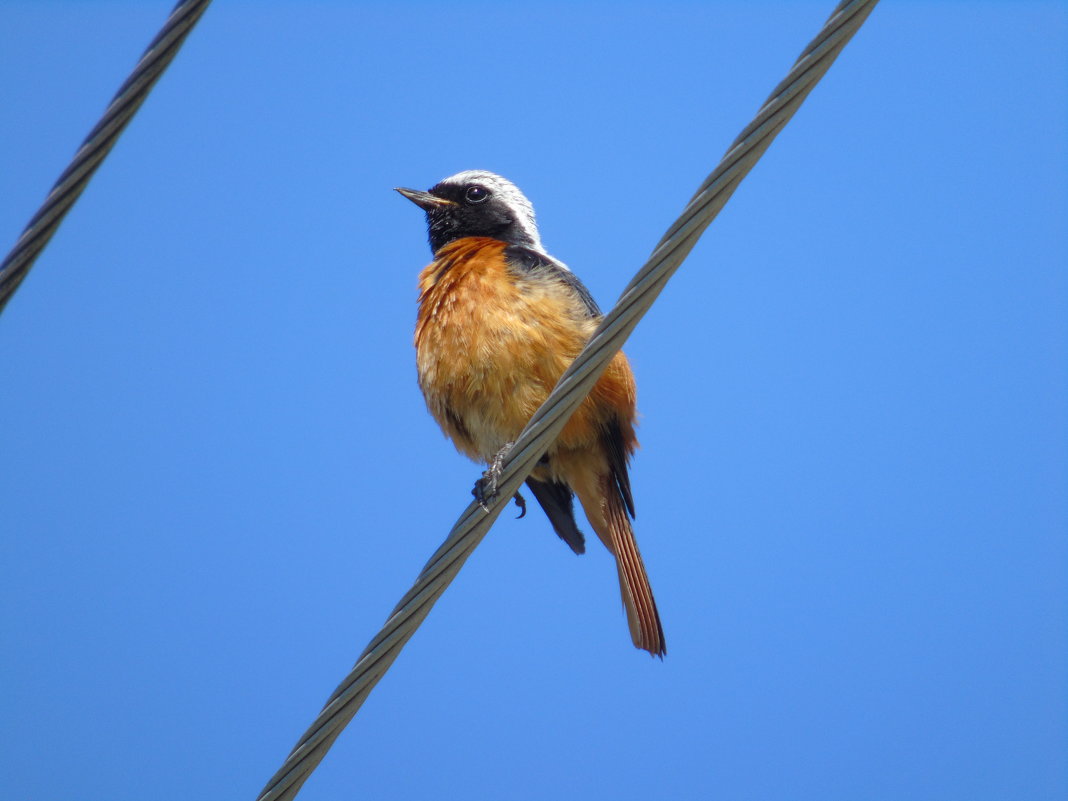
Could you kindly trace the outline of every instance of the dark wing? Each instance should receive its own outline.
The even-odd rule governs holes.
[[[539,274],[561,283],[580,301],[589,317],[601,317],[601,312],[592,296],[576,275],[561,263],[544,253],[524,246],[512,244],[505,249],[505,256],[509,269],[521,274]],[[577,555],[585,552],[584,537],[577,527],[574,516],[573,493],[566,484],[550,481],[539,481],[528,477],[526,483],[546,513],[558,536],[566,542]],[[625,498],[630,498],[628,483]],[[621,438],[619,448],[623,448]],[[624,483],[626,478],[624,465]]]
[[[505,256],[509,267],[519,273],[541,273],[567,286],[583,303],[590,317],[600,317],[601,312],[592,296],[576,275],[561,263],[544,253],[519,245],[509,245],[505,250]]]
[[[631,518],[635,518],[635,510],[628,470],[628,454],[618,420],[613,419],[603,431],[603,440],[613,478]]]
[[[566,484],[550,481],[539,481],[528,477],[526,483],[544,510],[558,536],[567,543],[576,554],[582,554],[585,550],[584,537],[577,527],[574,516],[573,493]]]

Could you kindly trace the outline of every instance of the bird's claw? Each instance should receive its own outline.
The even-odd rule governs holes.
[[[478,504],[485,512],[489,511],[488,505],[497,494],[496,480],[489,475],[490,471],[486,471],[481,478],[477,480],[471,492]]]
[[[498,495],[498,483],[502,472],[504,460],[514,443],[509,442],[502,447],[494,457],[480,479],[476,481],[472,493],[475,499],[483,510],[489,512],[488,505]],[[526,512],[526,502],[518,492],[514,496],[517,505],[521,510],[520,519]]]

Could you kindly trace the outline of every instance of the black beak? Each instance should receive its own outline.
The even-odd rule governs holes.
[[[452,201],[440,198],[427,192],[404,188],[395,188],[396,191],[414,203],[425,211],[430,212],[436,209],[451,205],[455,205]]]

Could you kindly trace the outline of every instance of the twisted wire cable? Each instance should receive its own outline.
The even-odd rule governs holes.
[[[162,28],[150,44],[99,120],[80,147],[69,165],[59,178],[41,207],[26,226],[15,245],[0,265],[0,313],[6,305],[99,166],[163,72],[173,59],[187,36],[207,7],[211,0],[181,0],[173,10]]]
[[[757,114],[756,118],[744,129],[668,231],[545,402],[534,415],[504,460],[498,493],[486,512],[475,503],[470,504],[379,632],[368,645],[345,680],[336,689],[313,724],[300,739],[284,763],[261,792],[258,801],[284,801],[292,799],[353,716],[506,505],[593,386],[598,377],[718,212],[873,9],[878,0],[845,0],[837,8]]]

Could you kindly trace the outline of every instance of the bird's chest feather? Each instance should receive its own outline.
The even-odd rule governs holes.
[[[506,267],[503,242],[471,237],[448,245],[421,274],[419,308],[415,337],[419,382],[431,413],[461,451],[478,460],[487,460],[515,436],[544,399],[591,333],[593,324],[576,316],[573,300],[552,282],[517,275]]]

